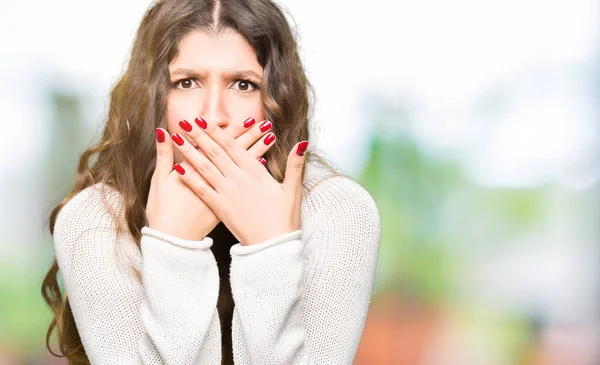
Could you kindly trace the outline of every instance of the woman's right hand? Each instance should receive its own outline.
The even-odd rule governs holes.
[[[155,170],[152,177],[146,209],[146,213],[149,227],[158,231],[186,240],[201,240],[216,227],[220,220],[206,204],[179,178],[179,174],[173,169],[174,161],[174,147],[165,129],[156,128],[156,140],[157,156]],[[260,132],[261,123],[254,123],[253,127],[241,131],[241,135],[235,136],[238,142],[247,149],[257,159],[263,155],[274,143],[267,146],[263,143],[254,143],[268,132]],[[179,164],[186,170],[194,168],[185,160]],[[239,130],[236,128],[229,128],[229,130]]]

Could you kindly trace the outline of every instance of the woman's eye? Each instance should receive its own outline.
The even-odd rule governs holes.
[[[236,90],[243,92],[249,92],[253,91],[257,89],[257,85],[253,82],[246,80],[239,80],[234,83],[234,85],[236,85]]]
[[[188,79],[190,78],[186,79],[182,79],[176,82],[176,86],[179,88],[184,89],[191,89],[194,85],[197,82],[193,79]]]

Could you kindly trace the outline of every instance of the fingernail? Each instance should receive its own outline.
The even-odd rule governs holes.
[[[185,171],[183,167],[178,163],[177,162],[174,166],[174,168],[180,175],[184,175],[185,173]]]
[[[264,165],[266,164],[266,160],[263,158],[259,158],[259,162]]]
[[[178,146],[182,146],[184,143],[184,141],[182,137],[177,133],[176,133],[172,135],[172,139]]]
[[[298,146],[297,151],[297,155],[299,156],[303,156],[308,146],[309,141],[302,141]]]
[[[200,128],[205,129],[207,128],[207,122],[202,118],[197,118],[196,117],[195,122]]]
[[[255,119],[251,117],[247,119],[246,119],[243,124],[245,128],[248,128],[254,124],[255,124]]]
[[[180,127],[187,132],[191,132],[192,130],[192,125],[188,122],[185,120],[183,120],[179,122]]]
[[[156,139],[158,143],[163,143],[165,140],[165,134],[163,130],[159,128],[156,128]]]
[[[275,140],[275,135],[273,133],[269,133],[265,139],[264,140],[264,144],[268,146],[269,145]]]
[[[271,129],[272,125],[273,124],[269,121],[264,121],[259,127],[260,131],[263,133]]]

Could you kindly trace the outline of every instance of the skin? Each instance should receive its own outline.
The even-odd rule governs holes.
[[[172,86],[169,92],[167,103],[167,129],[170,134],[179,133],[189,140],[178,123],[183,119],[192,122],[197,116],[216,124],[236,138],[246,131],[242,122],[252,116],[258,123],[264,119],[264,111],[259,86],[264,72],[250,44],[238,33],[232,30],[227,30],[219,36],[209,35],[203,32],[192,32],[183,37],[180,42],[178,55],[169,66]],[[175,150],[175,160],[179,163],[182,159],[180,152]],[[249,75],[238,75],[249,70]]]
[[[167,102],[167,131],[157,129],[157,164],[153,175],[146,209],[150,228],[187,240],[203,239],[221,220],[242,245],[253,245],[299,229],[304,157],[300,150],[305,150],[308,142],[303,140],[290,150],[283,183],[277,182],[257,159],[276,142],[265,145],[264,140],[273,134],[260,129],[261,123],[255,123],[249,127],[244,127],[244,121],[261,120],[265,117],[258,86],[263,75],[263,71],[249,43],[235,31],[229,30],[217,36],[193,31],[180,40],[178,57],[169,65],[172,83]],[[172,144],[168,139],[163,141],[158,136],[167,132],[171,135]]]

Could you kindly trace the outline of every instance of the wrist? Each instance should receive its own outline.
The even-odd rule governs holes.
[[[193,237],[190,239],[184,238],[177,235],[173,235],[165,231],[157,229],[148,226],[144,226],[141,231],[142,235],[150,237],[185,248],[192,249],[206,249],[211,247],[213,243],[212,238],[208,237],[197,238]]]
[[[252,245],[245,245],[241,243],[241,242],[237,244],[232,246],[230,250],[230,254],[239,256],[246,255],[258,252],[272,247],[281,245],[282,244],[286,244],[291,241],[300,240],[302,236],[302,231],[299,229],[290,232],[284,233]]]

